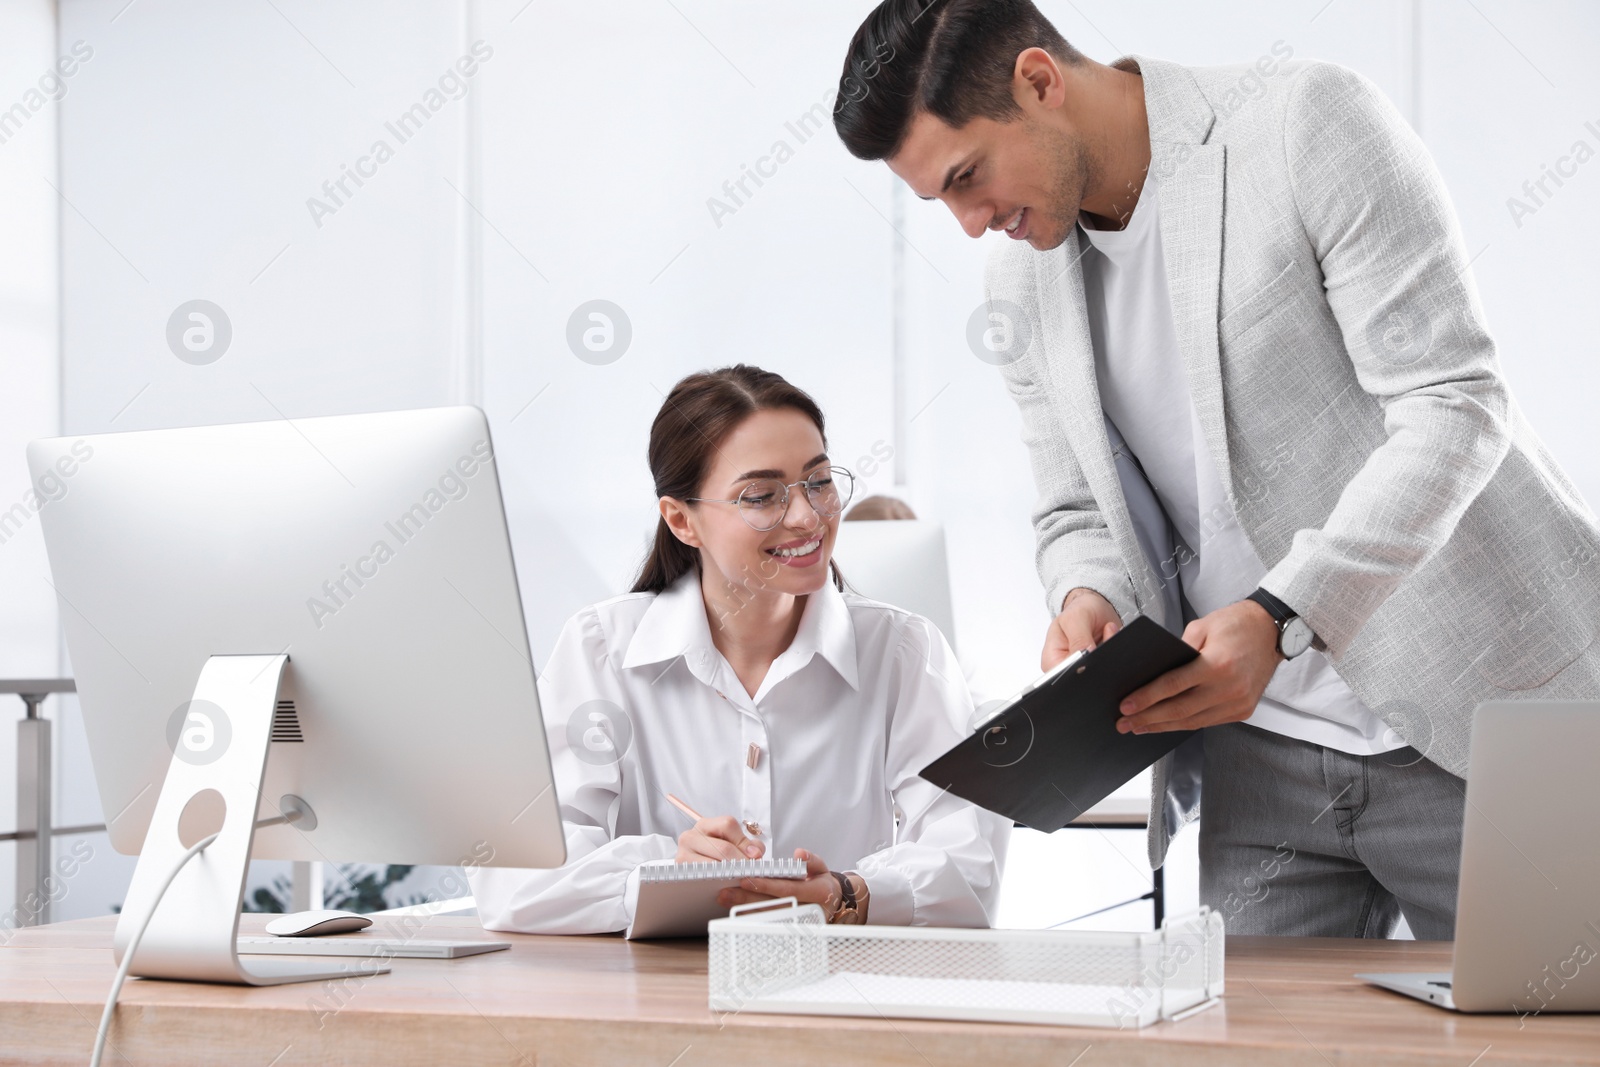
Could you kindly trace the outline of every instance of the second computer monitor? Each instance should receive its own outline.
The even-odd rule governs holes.
[[[956,643],[944,530],[941,523],[925,520],[855,520],[841,522],[833,553],[847,582],[862,595],[922,615],[938,627],[954,650]]]

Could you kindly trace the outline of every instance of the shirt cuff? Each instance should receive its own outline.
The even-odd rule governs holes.
[[[634,867],[627,876],[623,898],[623,908],[627,924],[631,927],[636,909],[643,863]]]
[[[907,926],[912,924],[915,907],[910,878],[903,872],[887,867],[870,872],[857,870],[868,887],[867,923],[873,925],[888,925]]]

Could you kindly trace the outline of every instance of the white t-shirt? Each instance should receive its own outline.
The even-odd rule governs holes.
[[[1241,528],[1210,455],[1195,411],[1175,331],[1160,234],[1157,183],[1150,179],[1125,229],[1114,232],[1079,227],[1085,295],[1102,407],[1140,463],[1184,546],[1159,568],[1158,580],[1176,573],[1185,597],[1200,616],[1245,598],[1268,572]],[[1249,722],[1257,727],[1352,754],[1375,754],[1403,747],[1406,742],[1361,702],[1341,679],[1324,653],[1310,648],[1294,659],[1280,664]]]

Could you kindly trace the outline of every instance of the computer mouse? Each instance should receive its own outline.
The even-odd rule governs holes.
[[[340,910],[315,910],[284,915],[267,923],[265,929],[269,935],[291,937],[307,937],[346,933],[360,930],[372,925],[372,920],[364,915]]]

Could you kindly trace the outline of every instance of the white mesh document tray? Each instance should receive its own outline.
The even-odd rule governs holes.
[[[1223,992],[1224,931],[1221,916],[1209,909],[1165,921],[1160,931],[1139,933],[827,925],[818,906],[786,900],[742,907],[709,924],[709,1005],[713,1010],[974,1020],[1124,1028],[1136,1028],[1188,1014],[1214,1004]]]

